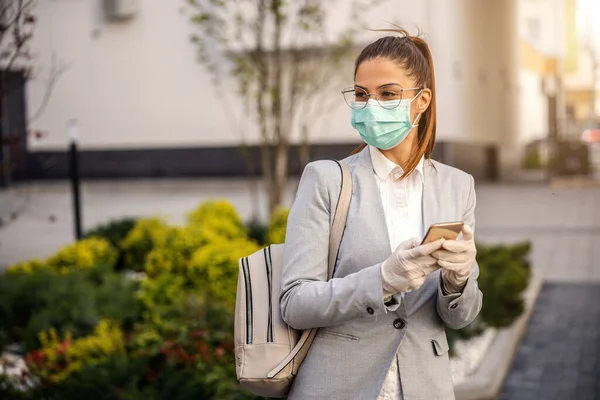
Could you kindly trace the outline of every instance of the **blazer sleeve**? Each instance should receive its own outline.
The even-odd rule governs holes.
[[[341,278],[335,278],[327,281],[329,237],[331,222],[339,191],[327,187],[338,188],[341,181],[341,175],[338,165],[328,161],[317,161],[307,165],[302,175],[296,197],[289,214],[284,249],[284,262],[282,276],[280,299],[281,314],[284,321],[294,329],[306,329],[333,326],[355,319],[386,313],[382,295],[381,264],[366,267],[360,271]]]
[[[473,322],[481,310],[483,295],[478,286],[477,279],[479,275],[479,268],[477,263],[475,263],[473,270],[462,292],[457,294],[445,294],[442,287],[443,283],[441,277],[439,281],[437,305],[437,310],[438,314],[446,326],[452,329],[461,329]],[[469,175],[470,180],[467,206],[463,215],[463,222],[471,227],[475,232],[475,213],[476,199],[473,176]]]

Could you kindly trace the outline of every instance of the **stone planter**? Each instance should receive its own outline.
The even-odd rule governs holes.
[[[456,400],[490,400],[498,398],[503,384],[512,364],[513,359],[524,335],[536,301],[542,286],[542,279],[533,273],[528,289],[524,294],[525,304],[525,309],[522,315],[509,327],[498,330],[491,341],[479,364],[470,375],[464,377],[455,383]]]

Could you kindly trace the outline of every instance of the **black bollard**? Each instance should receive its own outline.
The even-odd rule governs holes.
[[[71,120],[69,124],[70,136],[70,145],[69,152],[70,164],[69,173],[73,203],[73,211],[76,241],[82,239],[81,216],[80,193],[79,161],[78,158],[77,129],[76,122]]]

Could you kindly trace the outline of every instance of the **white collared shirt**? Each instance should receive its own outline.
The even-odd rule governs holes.
[[[420,239],[423,235],[422,201],[423,191],[423,174],[424,158],[422,158],[413,172],[404,179],[400,179],[404,172],[401,167],[389,160],[375,147],[369,146],[372,163],[383,207],[388,232],[391,252],[395,250],[400,243],[414,237]]]
[[[414,237],[421,239],[423,235],[422,201],[423,191],[423,172],[424,158],[422,158],[414,171],[404,179],[399,180],[403,173],[403,169],[388,159],[375,147],[369,145],[369,150],[385,216],[391,251],[395,250],[400,243]],[[397,357],[395,357],[389,370],[378,398],[378,400],[394,400],[403,398],[399,375]]]

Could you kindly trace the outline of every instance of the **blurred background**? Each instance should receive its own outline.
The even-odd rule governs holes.
[[[0,398],[252,398],[236,386],[229,327],[237,280],[237,260],[264,245],[284,241],[287,210],[293,200],[298,178],[308,161],[346,157],[360,142],[340,91],[353,85],[353,60],[363,47],[385,33],[368,30],[401,26],[413,34],[421,33],[430,44],[435,64],[438,110],[437,142],[433,158],[473,174],[478,187],[477,231],[485,304],[481,321],[462,332],[449,332],[458,398],[600,398],[600,110],[600,3],[594,0],[342,0],[323,3],[317,1],[139,0],[0,0],[0,271],[0,345],[5,349],[0,368]],[[104,379],[92,378],[101,369]]]

